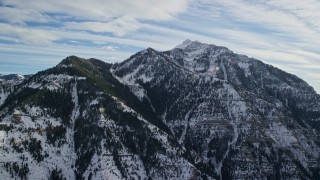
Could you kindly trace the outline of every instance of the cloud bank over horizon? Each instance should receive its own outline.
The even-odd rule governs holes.
[[[83,1],[85,0],[67,1],[60,0],[52,1],[32,0],[28,1],[20,0],[0,0],[0,73],[16,73],[27,74],[36,72],[53,66],[66,56],[75,55],[86,58],[94,57],[109,62],[115,62],[122,61],[137,51],[150,47],[159,50],[166,50],[171,49],[186,39],[190,39],[221,46],[225,46],[237,53],[244,54],[259,59],[300,77],[308,82],[320,93],[320,36],[318,36],[320,29],[320,2],[316,0],[267,0],[165,0],[161,1],[151,0],[138,0],[134,1],[126,0],[115,1],[101,0]]]

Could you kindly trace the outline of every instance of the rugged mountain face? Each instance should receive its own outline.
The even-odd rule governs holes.
[[[226,48],[193,41],[187,41],[168,52],[158,52],[152,49],[148,49],[133,56],[128,60],[113,67],[113,72],[120,81],[129,86],[138,97],[148,99],[156,112],[169,127],[171,131],[181,144],[197,159],[196,164],[203,164],[213,169],[221,178],[239,178],[268,177],[273,179],[279,177],[291,179],[298,178],[311,178],[319,175],[319,163],[320,98],[310,86],[297,77],[254,59],[241,55],[236,54]]]
[[[170,132],[168,127],[156,115],[148,102],[140,101],[128,88],[113,77],[109,70],[111,65],[95,59],[84,60],[73,56],[63,60],[57,67],[38,73],[19,85],[0,108],[1,116],[0,132],[1,152],[1,179],[8,179],[17,177],[33,179],[82,179],[146,179],[156,177],[164,179],[187,179],[199,176],[205,177],[188,159],[188,153],[176,140]]]
[[[0,74],[0,81],[22,81],[29,78],[31,75],[26,75],[16,74],[12,74],[4,75]]]
[[[0,140],[1,150],[0,179],[19,177],[27,177],[31,179],[76,179],[230,179],[249,178],[315,179],[319,178],[320,163],[320,96],[306,83],[297,77],[254,59],[234,53],[226,48],[188,40],[170,51],[159,52],[149,48],[134,55],[122,63],[111,65],[95,59],[86,60],[73,56],[68,57],[55,67],[38,73],[18,85],[0,107]]]
[[[0,105],[2,105],[6,98],[13,92],[15,87],[24,80],[30,77],[30,75],[11,74],[7,75],[1,75],[0,73]]]

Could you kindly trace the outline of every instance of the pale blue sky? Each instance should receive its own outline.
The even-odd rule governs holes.
[[[166,50],[171,49],[186,39],[197,40],[203,42],[227,47],[234,52],[244,54],[261,60],[301,77],[314,87],[320,93],[320,5],[320,0],[182,0],[93,0],[89,1],[79,0],[70,1],[62,0],[47,1],[43,0],[0,0],[0,73],[4,74],[13,73],[29,74],[54,66],[67,56],[74,55],[86,58],[94,57],[109,62],[122,61],[134,53],[145,48],[150,47],[159,50]]]

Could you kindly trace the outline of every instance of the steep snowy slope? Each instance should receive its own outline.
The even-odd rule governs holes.
[[[188,153],[174,138],[170,133],[169,128],[156,116],[148,102],[142,102],[130,92],[128,88],[117,81],[109,71],[111,65],[95,59],[86,60],[71,56],[64,60],[57,66],[51,69],[37,73],[28,80],[22,83],[20,87],[12,93],[0,108],[1,121],[0,126],[0,139],[1,143],[0,154],[0,179],[22,178],[35,179],[78,179],[82,178],[89,179],[149,179],[189,179],[193,177],[210,177],[194,166]]]
[[[195,41],[188,40],[172,50],[164,52],[159,52],[149,49],[138,53],[122,63],[113,66],[113,73],[124,83],[130,85],[132,91],[139,97],[144,97],[148,99],[155,111],[170,128],[174,135],[184,147],[195,156],[199,157],[196,164],[202,164],[215,171],[221,178],[248,178],[261,177],[273,179],[279,177],[291,179],[300,178],[310,178],[319,176],[320,148],[319,134],[320,130],[320,96],[306,83],[300,79],[262,62],[245,56],[236,54],[226,48],[205,44]]]
[[[0,105],[2,105],[7,97],[10,95],[14,88],[14,84],[10,82],[6,82],[2,81],[0,83]]]
[[[4,75],[0,74],[0,106],[2,105],[5,100],[14,90],[18,85],[19,84],[25,80],[30,77],[30,75],[26,75],[26,76],[18,74],[14,74]]]

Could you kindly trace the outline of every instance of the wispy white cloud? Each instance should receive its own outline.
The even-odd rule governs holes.
[[[182,12],[187,8],[188,2],[187,0],[177,0],[173,1],[169,0],[164,0],[160,1],[156,0],[139,0],[133,1],[129,0],[113,1],[94,0],[88,1],[70,1],[60,0],[50,1],[34,0],[30,1],[18,0],[2,0],[2,4],[10,7],[2,7],[2,12],[0,15],[3,15],[2,19],[5,19],[10,22],[17,22],[21,23],[28,22],[39,22],[39,19],[43,21],[48,21],[46,17],[50,14],[58,14],[51,17],[59,17],[59,15],[72,17],[66,25],[67,28],[82,30],[88,30],[96,32],[110,32],[116,35],[123,35],[129,32],[136,31],[139,27],[139,20],[150,20],[159,21],[173,19],[175,15]],[[14,13],[18,13],[20,15],[14,15]],[[13,6],[15,8],[8,8]]]
[[[319,33],[319,29],[315,28],[319,23],[319,18],[311,18],[310,19],[311,15],[303,15],[297,16],[297,14],[314,14],[314,17],[320,11],[320,7],[313,0],[299,1],[296,0],[290,1],[285,0],[261,1],[235,0],[233,1],[217,0],[213,0],[215,1],[210,1],[212,5],[223,7],[225,13],[227,13],[234,18],[234,21],[240,23],[245,23],[250,25],[254,28],[259,28],[272,31],[266,35],[271,36],[276,36],[280,38],[280,34],[284,34],[297,40],[309,42],[319,42],[319,37],[320,38],[317,34]],[[305,8],[308,7],[313,6],[313,8]],[[306,7],[301,9],[298,7]],[[303,6],[300,4],[304,4]]]
[[[42,13],[32,9],[22,9],[11,7],[0,7],[0,17],[5,21],[11,23],[20,24],[24,24],[27,22],[41,22],[45,23],[48,22],[53,21],[53,19],[43,14]]]
[[[110,22],[71,22],[65,23],[65,28],[73,30],[84,30],[93,32],[106,33],[112,33],[118,36],[122,36],[127,34],[130,32],[138,30],[141,26],[139,22],[138,23],[136,19],[129,17],[122,17],[117,19]]]
[[[128,0],[114,1],[97,0],[85,1],[80,0],[74,1],[67,1],[61,0],[51,1],[33,0],[27,2],[23,0],[2,0],[2,4],[6,6],[12,6],[23,9],[31,9],[36,10],[40,12],[51,13],[55,13],[66,14],[75,17],[93,19],[101,19],[124,16],[131,16],[135,18],[142,19],[146,19],[165,20],[174,16],[177,12],[181,12],[187,8],[187,1],[183,0],[177,0],[173,1],[167,0],[160,1],[154,0],[140,0],[132,1]]]
[[[100,48],[110,51],[115,51],[119,48],[115,46],[109,46],[111,45],[108,46],[104,46]]]
[[[58,37],[52,33],[43,29],[32,28],[17,26],[19,25],[12,25],[4,23],[0,23],[0,33],[1,35],[5,35],[12,38],[16,38],[16,41],[21,42],[27,44],[48,44],[52,42],[53,41],[58,39]]]
[[[320,2],[316,0],[299,1],[297,0],[294,1],[290,0],[280,0],[282,1],[276,0],[271,0],[269,1],[265,1],[266,4],[274,8],[278,8],[280,10],[288,13],[293,15],[298,19],[300,19],[305,22],[306,25],[316,29],[319,30],[320,26],[320,14],[318,13],[320,9]]]

